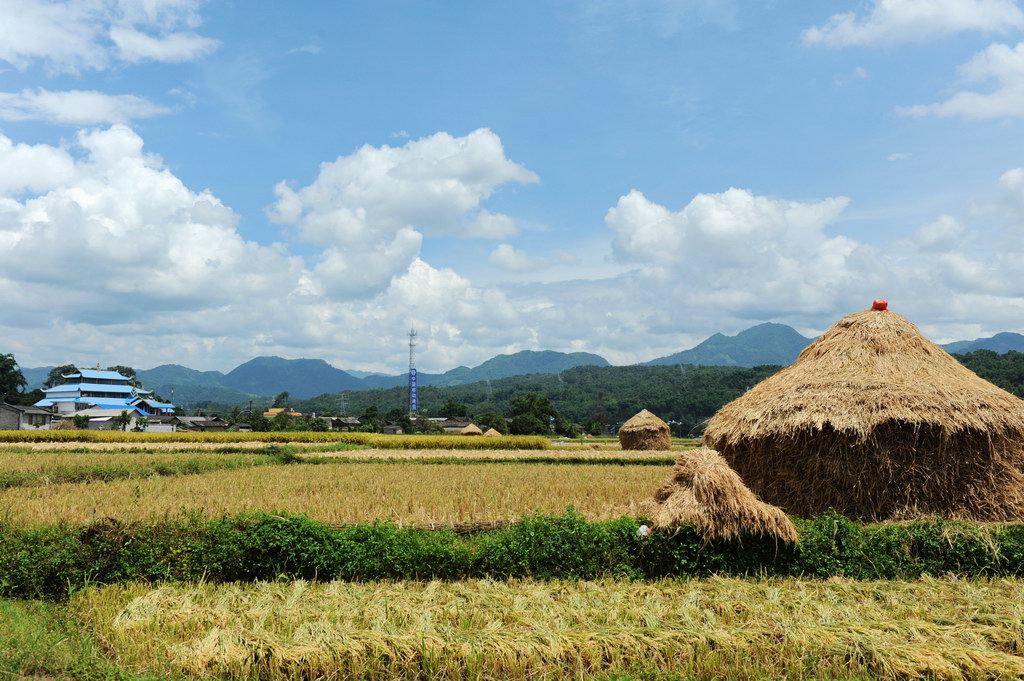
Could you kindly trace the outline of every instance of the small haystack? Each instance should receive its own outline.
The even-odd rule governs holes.
[[[71,416],[66,416],[62,418],[54,420],[51,426],[51,430],[77,430],[74,420]]]
[[[625,450],[652,450],[663,451],[671,449],[671,431],[667,424],[648,410],[644,409],[626,422],[618,431],[621,448]]]
[[[797,531],[790,520],[781,509],[763,502],[751,491],[718,453],[710,449],[703,448],[689,451],[680,456],[669,479],[655,494],[654,500],[645,509],[650,515],[654,526],[664,528],[693,525],[705,541],[737,539],[745,535],[766,535],[788,543],[796,543],[798,539]]]
[[[482,430],[474,423],[470,423],[460,431],[460,434],[464,436],[482,436],[483,434]]]
[[[501,437],[503,433],[501,433],[492,427],[482,435],[488,437]]]
[[[878,301],[874,308],[845,317],[801,353],[795,364],[769,377],[723,408],[708,422],[703,442],[721,453],[755,494],[795,515],[812,516],[833,508],[846,515],[869,520],[911,518],[926,515],[992,521],[1024,518],[1024,402],[974,374],[920,333],[916,326]]]

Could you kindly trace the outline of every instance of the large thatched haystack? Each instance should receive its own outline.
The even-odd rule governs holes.
[[[797,515],[812,515],[833,508],[853,517],[876,520],[930,515],[1000,521],[1024,516],[1024,402],[977,376],[923,336],[914,324],[892,311],[872,309],[845,317],[801,353],[796,363],[753,387],[747,393],[722,408],[708,423],[703,443],[721,452],[739,475],[764,500]]]
[[[461,435],[466,436],[482,436],[483,434],[482,430],[474,423],[471,423],[465,427],[461,431]]]
[[[496,429],[492,427],[482,434],[485,437],[501,437],[502,433],[496,430]]]
[[[630,419],[619,429],[618,434],[621,447],[625,450],[671,450],[671,431],[667,424],[648,410],[644,409]]]
[[[655,494],[654,500],[645,509],[656,527],[678,527],[692,524],[705,541],[740,538],[744,535],[767,535],[788,543],[796,543],[798,536],[795,527],[782,510],[763,502],[750,490],[717,452],[702,447],[682,454],[675,465],[670,478]]]

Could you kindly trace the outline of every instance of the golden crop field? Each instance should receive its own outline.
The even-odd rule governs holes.
[[[372,433],[291,431],[269,432],[180,432],[166,433],[78,430],[14,430],[0,432],[0,442],[7,443],[81,442],[146,444],[168,442],[209,443],[259,442],[276,443],[344,443],[402,449],[547,449],[550,445],[548,439],[538,436],[466,437],[455,435],[388,435]]]
[[[105,466],[120,466],[144,470],[160,464],[174,464],[185,460],[206,463],[215,463],[227,460],[242,460],[250,462],[268,460],[264,454],[228,454],[202,453],[204,454],[174,452],[162,453],[119,453],[98,451],[94,452],[51,452],[13,453],[0,451],[0,472],[27,472],[43,474],[49,471],[75,469]]]
[[[254,511],[283,511],[308,514],[312,518],[338,524],[388,519],[404,524],[423,524],[513,520],[531,512],[562,513],[569,504],[591,518],[612,517],[629,512],[629,505],[651,496],[670,470],[670,466],[554,465],[527,463],[478,463],[470,465],[411,463],[332,463],[320,465],[277,465],[239,470],[222,470],[187,476],[51,485],[39,488],[13,488],[0,491],[0,514],[19,524],[84,523],[109,516],[124,521],[148,519],[196,511],[207,517]]]
[[[126,667],[171,676],[235,679],[497,679],[582,678],[607,672],[660,671],[698,679],[834,678],[911,679],[1017,679],[1024,675],[1024,583],[1016,580],[969,581],[865,582],[837,579],[822,581],[792,579],[752,580],[716,578],[705,580],[640,583],[624,581],[574,582],[495,581],[367,583],[262,583],[238,585],[115,586],[89,589],[72,596],[70,607]]]
[[[659,461],[666,465],[672,465],[680,455],[676,452],[604,450],[561,451],[557,449],[551,450],[520,450],[516,451],[500,450],[396,450],[375,448],[334,451],[298,446],[295,452],[307,459],[341,459],[345,461],[417,461],[444,460],[469,462],[495,460],[546,461],[585,462],[589,461],[614,463],[634,461],[640,463]]]

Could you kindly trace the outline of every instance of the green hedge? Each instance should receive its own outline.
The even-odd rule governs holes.
[[[483,577],[590,578],[611,575],[638,579],[670,576],[763,575],[897,579],[946,574],[973,577],[1024,575],[1024,525],[984,525],[933,520],[902,524],[861,525],[832,512],[797,524],[802,540],[797,548],[752,536],[737,542],[703,543],[692,530],[656,531],[648,540],[637,537],[638,519],[591,522],[571,510],[560,516],[527,518],[509,528],[459,536],[452,531],[403,528],[385,523],[337,528],[300,516],[264,513],[209,520],[195,518],[129,525],[106,519],[86,527],[18,528],[0,525],[0,596],[60,598],[82,585],[139,580],[149,581],[176,580],[240,581],[285,578],[363,580],[412,579],[454,579]]]

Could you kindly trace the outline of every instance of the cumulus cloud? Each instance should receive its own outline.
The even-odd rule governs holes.
[[[956,93],[945,101],[933,104],[897,108],[898,112],[904,115],[919,117],[929,115],[975,119],[986,119],[1006,117],[1024,117],[1024,41],[1013,47],[1003,44],[994,44],[973,56],[971,60],[959,67],[959,73],[965,81],[976,83],[994,83],[992,92],[984,93],[965,90]]]
[[[296,226],[302,240],[329,248],[318,268],[325,281],[335,282],[334,289],[351,294],[360,291],[367,295],[381,291],[394,276],[404,271],[418,254],[420,234],[504,238],[518,231],[512,217],[488,212],[480,205],[503,184],[538,182],[537,175],[507,158],[499,137],[488,129],[479,129],[461,138],[442,132],[395,147],[384,145],[380,147],[364,146],[352,154],[321,165],[318,176],[310,185],[296,190],[283,182],[274,187],[277,200],[270,210],[271,220]],[[347,280],[352,286],[341,286]]]
[[[490,262],[500,269],[512,272],[524,272],[540,269],[548,265],[545,261],[533,259],[526,252],[516,249],[508,244],[500,244],[489,256]]]
[[[787,200],[736,189],[687,197],[678,207],[662,206],[635,190],[621,197],[607,213],[607,238],[617,261],[633,269],[622,276],[553,282],[523,281],[540,266],[558,266],[569,254],[528,252],[502,242],[490,255],[494,266],[527,273],[506,286],[479,286],[455,270],[433,266],[419,256],[422,240],[435,233],[454,234],[480,212],[479,200],[461,214],[433,211],[432,232],[399,208],[384,213],[369,199],[391,169],[429,189],[434,165],[473,169],[471,161],[420,155],[412,168],[368,163],[339,185],[317,184],[338,168],[329,162],[309,187],[282,193],[274,209],[320,245],[306,260],[291,253],[286,245],[262,246],[241,236],[238,216],[211,193],[186,187],[129,127],[117,126],[82,132],[64,146],[25,145],[0,136],[0,334],[25,366],[69,361],[149,367],[166,361],[225,370],[256,355],[323,357],[341,367],[395,371],[402,367],[404,334],[411,325],[421,333],[421,366],[433,370],[478,363],[498,353],[529,349],[588,350],[619,363],[641,361],[689,347],[716,331],[734,333],[762,321],[786,322],[809,334],[823,330],[842,314],[866,307],[874,297],[885,297],[937,338],[951,339],[1019,328],[1024,289],[1024,169],[1009,169],[998,179],[984,212],[939,216],[895,249],[874,248],[840,233],[847,199]],[[506,177],[527,177],[521,167],[494,153],[486,168],[442,173],[444,187],[461,182],[483,197]],[[976,219],[989,226],[994,216],[1005,226],[1006,242],[990,253],[991,240],[973,239]],[[461,197],[469,190],[455,188],[450,196]],[[320,216],[326,224],[303,223]]]
[[[913,239],[917,246],[923,250],[930,251],[947,251],[955,245],[957,241],[965,232],[965,228],[958,219],[950,215],[941,215],[937,220],[921,227],[914,235]]]
[[[202,20],[198,12],[199,0],[148,0],[142,3],[131,0],[7,0],[0,25],[0,59],[20,69],[41,61],[53,73],[76,73],[86,70],[103,70],[118,61],[133,62],[145,61],[178,62],[197,59],[215,50],[220,43],[194,33]]]
[[[801,34],[805,44],[835,47],[878,44],[890,45],[909,42],[915,42],[965,31],[998,32],[1024,27],[1024,14],[1015,0],[872,0],[866,14],[851,12],[835,14],[828,19],[824,25],[808,28]]]
[[[18,93],[0,93],[0,119],[11,121],[39,120],[51,123],[77,125],[92,125],[112,123],[127,123],[134,119],[151,117],[167,113],[171,110],[143,98],[133,95],[108,95],[100,92],[79,90],[52,92],[42,88],[34,90],[25,89]]]
[[[144,153],[142,139],[128,127],[116,125],[108,129],[79,132],[74,144],[81,157],[64,148],[18,145],[0,136],[0,179],[7,191],[0,205],[0,270],[2,278],[18,282],[34,295],[21,295],[8,306],[46,299],[48,310],[63,310],[69,314],[97,314],[115,321],[145,317],[158,310],[179,310],[228,304],[256,295],[272,295],[282,289],[290,292],[302,262],[243,239],[236,230],[237,216],[209,192],[193,192],[165,168],[158,157]],[[5,169],[18,164],[26,172],[20,186]],[[13,192],[33,189],[37,194],[20,200]]]

